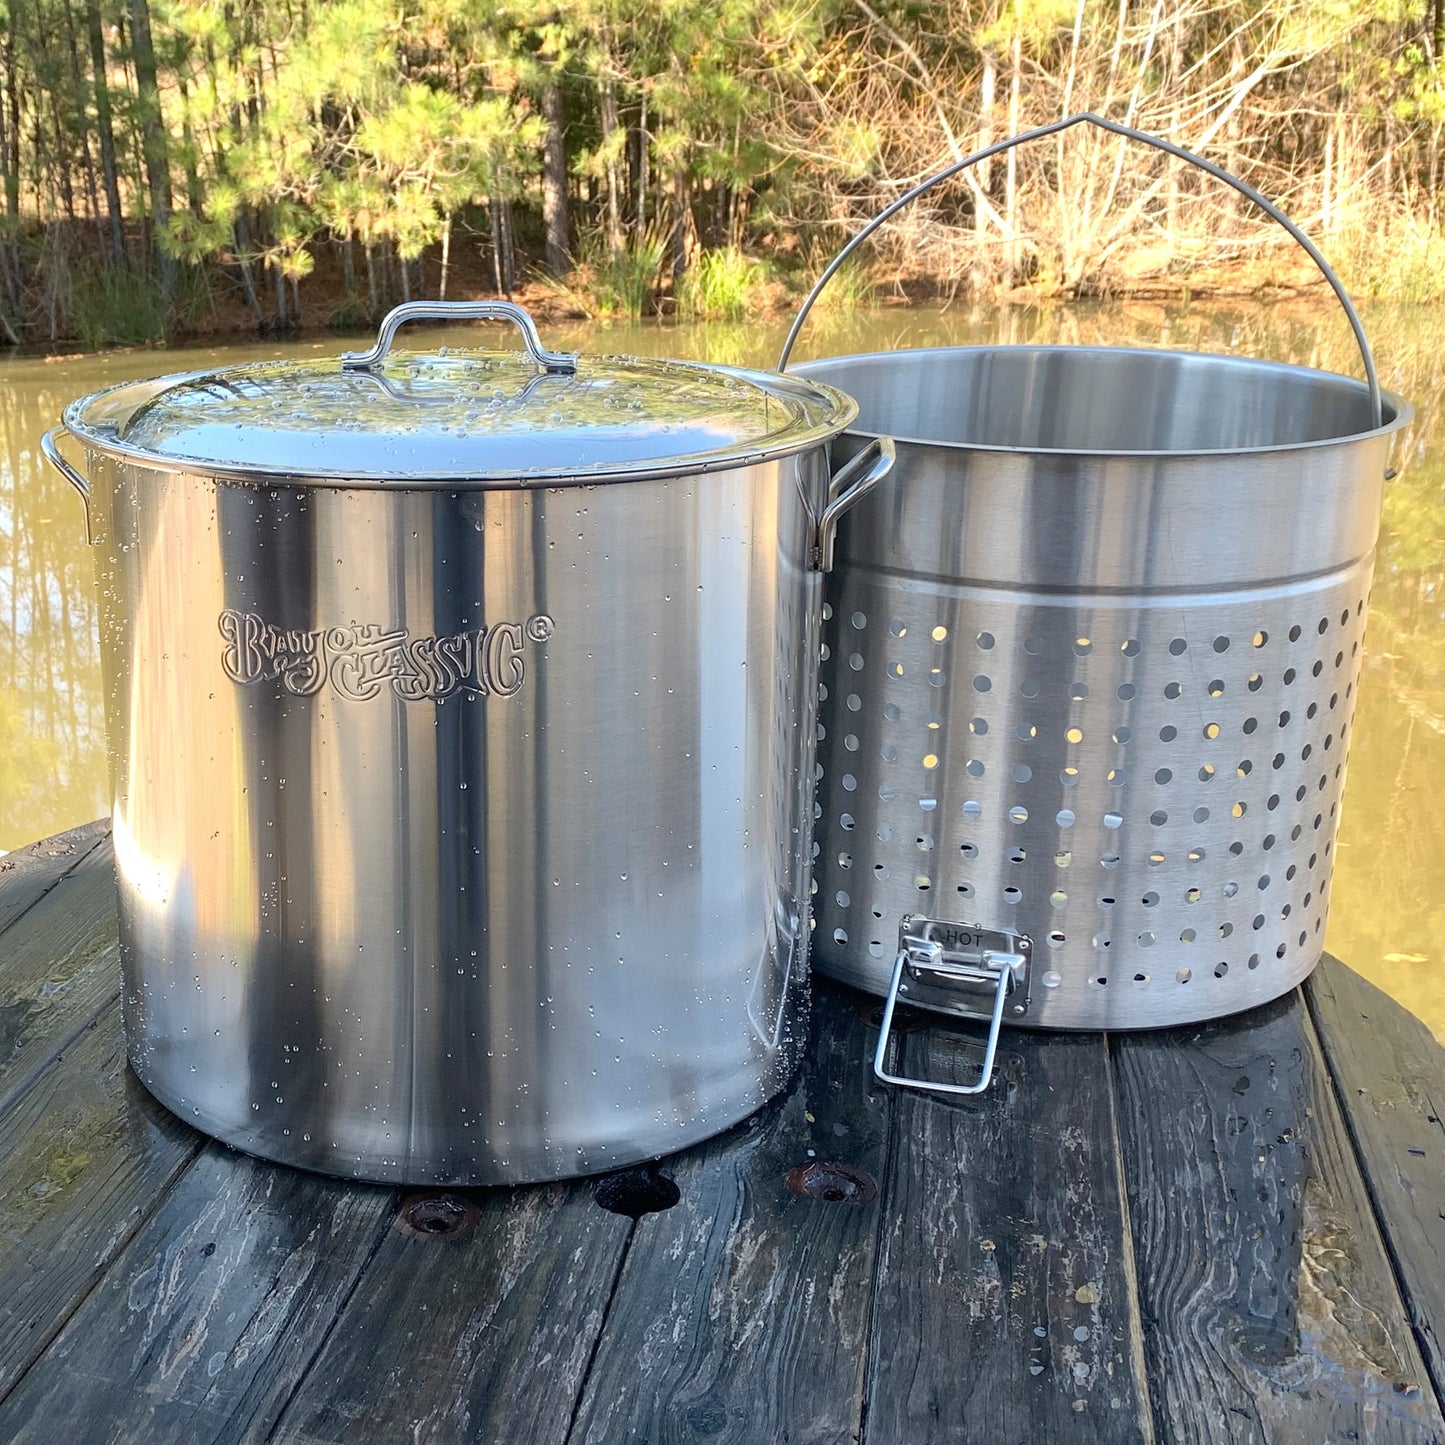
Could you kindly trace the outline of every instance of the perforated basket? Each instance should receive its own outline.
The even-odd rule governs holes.
[[[1129,1028],[1182,1023],[1234,1012],[1282,994],[1320,958],[1389,439],[1410,417],[1404,402],[1379,392],[1363,331],[1339,284],[1310,247],[1343,302],[1363,349],[1368,381],[1242,358],[1063,346],[970,348],[835,358],[798,368],[855,396],[862,411],[843,448],[885,431],[898,441],[895,472],[843,522],[825,612],[814,897],[816,967],[852,984],[955,1012],[1051,1028]]]

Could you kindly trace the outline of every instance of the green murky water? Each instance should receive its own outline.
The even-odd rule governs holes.
[[[1414,402],[1418,421],[1396,449],[1399,476],[1388,489],[1362,687],[1349,769],[1328,946],[1445,1035],[1445,786],[1445,312],[1377,306],[1365,313],[1384,385]],[[37,440],[72,398],[123,380],[250,359],[335,352],[348,343],[328,337],[291,344],[0,361],[0,849],[11,849],[106,812],[103,715],[92,573],[79,500],[40,459]],[[1044,311],[958,307],[903,308],[819,315],[808,324],[796,357],[914,346],[1036,341],[1177,347],[1267,357],[1358,373],[1349,330],[1323,297],[1271,307],[1254,303],[1078,305]],[[544,341],[559,348],[668,355],[750,366],[774,365],[786,325],[751,322],[663,328],[653,324],[545,327]]]

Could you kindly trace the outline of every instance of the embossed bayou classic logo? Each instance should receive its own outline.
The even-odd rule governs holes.
[[[360,624],[313,630],[281,630],[256,614],[225,610],[217,621],[223,639],[222,668],[235,683],[249,685],[275,680],[298,697],[314,694],[327,682],[344,698],[363,701],[377,697],[386,688],[405,701],[439,700],[463,689],[479,695],[513,696],[526,680],[526,645],[545,642],[555,631],[554,619],[540,613],[522,623],[502,622],[446,637],[411,637],[406,629]]]

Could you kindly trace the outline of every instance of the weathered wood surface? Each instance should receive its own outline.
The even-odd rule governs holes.
[[[26,1371],[109,1267],[198,1150],[201,1138],[148,1098],[126,1068],[118,1011],[112,1010],[55,1059],[0,1117],[0,1294],[0,1392]]]
[[[876,1281],[869,1388],[869,1436],[878,1440],[1023,1445],[1034,1441],[1142,1442],[1147,1429],[1134,1365],[1136,1330],[1103,1040],[1097,1035],[1012,1034],[1000,1049],[998,1084],[977,1099],[901,1091],[896,1095],[894,1140],[884,1197],[883,1248]],[[980,1032],[927,1027],[902,1035],[902,1063],[908,1076],[970,1083],[978,1071]]]
[[[77,864],[100,845],[108,835],[108,823],[100,820],[54,838],[43,840],[0,857],[0,935],[51,889]]]
[[[39,892],[0,937],[0,1109],[31,1086],[38,1072],[118,995],[119,986],[113,874],[108,845],[97,847],[86,856],[59,855],[68,866],[51,887]],[[25,881],[33,889],[38,880],[32,873]]]
[[[92,1437],[97,1416],[107,1422],[107,1439],[155,1445],[211,1445],[265,1438],[390,1224],[393,1191],[355,1186],[269,1166],[210,1143],[18,1387],[0,1407],[0,1440],[83,1441]]]
[[[565,1436],[629,1233],[628,1220],[597,1208],[590,1184],[475,1192],[481,1218],[472,1236],[449,1242],[421,1242],[390,1228],[272,1438],[298,1445],[351,1445],[366,1440],[442,1445],[464,1441],[561,1441]]]
[[[1445,1076],[1440,1046],[1422,1023],[1354,972],[1328,958],[1309,986],[1311,1010],[1356,1151],[1364,1165],[1366,1181],[1437,1393],[1445,1399],[1445,1190]]]
[[[1445,1425],[1422,1365],[1304,1007],[1291,997],[1238,1018],[1200,1028],[1115,1037],[1111,1041],[1119,1077],[1122,1159],[1134,1231],[1147,1367],[1158,1435],[1169,1442],[1445,1441]]]
[[[681,1195],[675,1206],[633,1218],[597,1207],[596,1182],[458,1194],[476,1227],[466,1238],[403,1230],[405,1191],[335,1181],[267,1165],[205,1141],[150,1100],[123,1066],[109,843],[96,828],[27,851],[0,878],[0,1441],[319,1445],[510,1440],[575,1445],[681,1442],[1217,1442],[1445,1442],[1439,1399],[1445,1244],[1445,1052],[1394,1004],[1329,960],[1306,992],[1248,1016],[1194,1029],[1128,1037],[1008,1035],[995,1090],[973,1102],[879,1088],[870,1076],[874,1005],[849,991],[819,986],[809,1058],[796,1088],[743,1126],[661,1165]],[[917,1027],[904,1017],[899,1061],[946,1080],[974,1067],[977,1031]]]
[[[872,1277],[879,1226],[886,1204],[875,1192],[883,1173],[888,1101],[867,1066],[873,1038],[856,995],[820,987],[810,1050],[799,1086],[780,1104],[668,1165],[682,1198],[675,1208],[639,1218],[570,1441],[595,1445],[640,1441],[708,1441],[723,1445],[782,1440],[808,1445],[857,1440],[863,1411]]]

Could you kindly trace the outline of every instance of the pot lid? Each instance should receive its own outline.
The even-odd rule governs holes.
[[[258,363],[129,383],[78,401],[66,410],[65,423],[83,442],[130,459],[234,478],[325,485],[549,484],[605,481],[722,469],[805,450],[840,432],[857,414],[853,401],[830,387],[789,376],[683,362],[623,357],[576,357],[545,351],[526,312],[507,303],[413,303],[390,312],[371,351],[319,361]],[[444,320],[484,317],[511,320],[522,329],[525,351],[468,351],[388,354],[395,328],[415,317]]]

